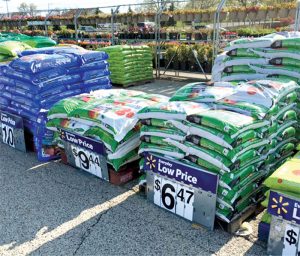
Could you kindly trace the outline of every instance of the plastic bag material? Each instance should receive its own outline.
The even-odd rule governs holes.
[[[168,142],[167,142],[163,139],[161,137],[149,135],[142,135],[141,137],[140,135],[140,139],[143,143],[144,142],[152,144],[165,146],[169,146]]]
[[[90,124],[98,125],[103,129],[112,134],[117,141],[121,141],[125,137],[128,132],[136,126],[138,119],[136,115],[139,110],[147,106],[155,104],[153,102],[148,100],[142,99],[135,97],[124,97],[115,100],[111,99],[107,99],[88,103],[73,110],[68,116],[69,118]]]
[[[90,129],[90,126],[83,124],[79,122],[75,122],[71,120],[67,119],[66,119],[54,118],[56,119],[52,119],[47,122],[46,127],[50,130],[54,131],[58,131],[58,128],[62,128],[79,134],[82,135],[88,130]]]
[[[281,35],[275,33],[273,34],[268,35],[258,38],[244,38],[235,40],[229,43],[225,50],[228,51],[235,49],[242,48],[267,48],[272,46],[272,45],[276,40],[285,39],[285,37]],[[275,48],[279,48],[281,47],[277,47]]]
[[[119,171],[121,167],[127,164],[137,160],[140,158],[137,152],[137,149],[130,151],[129,153],[124,156],[123,156],[118,159],[109,159],[108,157],[108,163],[112,165],[115,171]]]
[[[132,130],[128,132],[124,139],[118,142],[114,139],[113,135],[112,135],[99,127],[95,126],[87,130],[84,134],[84,136],[90,137],[99,140],[103,142],[108,150],[114,153],[115,152],[121,147],[126,147],[127,143],[128,142],[133,140],[137,141],[139,135],[137,131],[138,130]]]
[[[232,95],[235,89],[233,83],[223,82],[215,82],[214,84],[202,83],[194,83],[188,84],[176,91],[176,93],[171,97],[170,101],[190,101],[202,103],[211,103],[230,95]]]
[[[19,53],[26,49],[30,49],[31,47],[27,44],[22,42],[12,41],[7,41],[5,42],[0,42],[0,54],[2,55],[14,57],[17,57]]]
[[[253,129],[257,129],[269,125],[270,122],[265,120],[259,121],[249,116],[244,115],[237,113],[229,111],[219,110],[212,110],[204,112],[197,114],[187,116],[187,120],[191,122],[218,130],[227,134],[232,138],[236,138],[239,135],[244,132]]]
[[[299,163],[294,161],[288,161],[285,163],[280,167],[269,177],[265,180],[264,185],[272,189],[290,192],[298,194],[300,194],[300,180]]]
[[[165,146],[152,144],[144,142],[142,142],[138,151],[139,155],[142,155],[146,153],[158,153],[167,156],[172,157],[178,159],[183,159],[185,155],[183,151],[178,148],[177,148],[170,146]]]
[[[158,103],[154,105],[146,107],[139,111],[137,115],[139,119],[147,119],[151,118],[167,120],[185,120],[188,115],[192,115],[192,114],[204,112],[210,109],[210,106],[205,104],[189,102],[177,102],[173,101],[175,102],[168,102]]]
[[[176,129],[162,128],[151,126],[142,126],[141,130],[140,131],[140,136],[146,136],[144,135],[160,137],[161,139],[162,140],[166,138],[170,138],[175,140],[182,141],[186,138],[185,137],[186,134]]]
[[[190,142],[196,145],[197,146],[212,150],[224,156],[234,163],[238,158],[247,158],[247,155],[249,155],[249,151],[258,150],[258,149],[263,147],[269,143],[269,140],[260,140],[262,139],[251,140],[238,146],[231,150],[225,147],[223,147],[215,143],[210,140],[193,135],[190,135],[186,137],[186,141]],[[251,158],[251,153],[250,156]],[[245,157],[242,156],[244,155]]]
[[[30,73],[34,74],[37,73],[45,71],[52,70],[55,68],[67,68],[78,65],[77,64],[76,59],[72,58],[71,56],[55,54],[33,54],[35,55],[30,55],[21,57],[17,59],[16,59],[10,63],[10,67],[18,71]]]

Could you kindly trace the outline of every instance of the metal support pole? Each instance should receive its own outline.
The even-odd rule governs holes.
[[[48,31],[47,22],[50,16],[53,11],[52,10],[48,13],[47,14],[45,18],[44,24],[45,28],[45,36],[48,36]]]
[[[81,14],[83,10],[84,9],[80,9],[78,10],[77,10],[74,16],[74,20],[75,32],[75,38],[77,42],[78,40],[78,25],[77,21]]]
[[[219,49],[220,39],[220,13],[222,9],[226,3],[227,0],[221,0],[221,1],[218,6],[216,12],[214,16],[213,39],[213,62],[216,57],[218,53]]]
[[[111,35],[112,33],[111,40],[111,45],[114,45],[115,43],[115,38],[114,34],[115,30],[114,25],[114,21],[115,15],[118,11],[120,7],[121,6],[117,6],[115,10],[114,11],[112,7],[111,10]]]
[[[298,0],[297,3],[296,7],[295,22],[294,27],[294,31],[299,31],[300,21],[300,0]]]
[[[167,1],[162,0],[162,1],[158,3],[158,6],[157,11],[155,17],[155,40],[156,44],[155,55],[155,62],[156,74],[156,78],[159,78],[160,76],[160,60],[161,50],[160,31],[161,15],[165,8],[167,3]]]

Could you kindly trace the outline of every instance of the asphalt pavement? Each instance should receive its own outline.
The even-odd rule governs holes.
[[[44,163],[38,162],[34,153],[25,153],[19,152],[0,143],[0,255],[147,255],[262,255],[266,255],[266,245],[257,240],[257,227],[260,216],[250,221],[254,232],[248,237],[240,237],[231,235],[223,231],[220,227],[216,227],[215,231],[209,231],[201,227],[161,209],[147,201],[143,194],[139,193],[137,185],[138,181],[134,181],[122,186],[112,185],[84,172],[63,164],[59,161]],[[130,89],[136,89],[156,93],[160,92],[166,95],[170,95],[186,82],[181,81],[164,80]]]

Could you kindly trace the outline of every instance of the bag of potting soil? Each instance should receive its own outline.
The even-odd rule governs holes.
[[[50,38],[49,37],[37,36],[32,36],[34,37],[27,36],[26,38],[22,38],[21,41],[31,46],[32,47],[37,48],[48,47],[56,45],[56,42]]]
[[[67,119],[54,118],[54,119],[49,120],[46,125],[46,127],[50,130],[54,131],[58,131],[58,128],[63,128],[70,131],[83,135],[89,128],[90,130],[90,126],[77,122]]]
[[[224,69],[220,72],[223,72],[227,74],[240,74],[238,73],[244,74],[245,72],[245,74],[249,73],[250,74],[254,74],[256,73],[255,70],[254,70],[248,65],[238,65],[236,66],[230,66],[224,67]]]
[[[22,42],[14,41],[7,41],[5,42],[0,42],[0,54],[2,55],[14,57],[18,56],[19,53],[26,49],[30,49],[31,47],[27,44]]]
[[[297,67],[287,66],[283,66],[265,65],[249,65],[251,69],[252,69],[256,72],[261,74],[272,75],[279,75],[290,76],[295,78],[300,79],[300,73],[298,68]]]
[[[215,129],[227,134],[232,138],[235,138],[242,133],[247,131],[257,129],[269,125],[271,122],[263,120],[259,121],[252,118],[252,117],[233,112],[229,111],[221,110],[212,110],[187,116],[187,120],[194,123]]]
[[[266,79],[268,76],[268,74],[253,73],[234,73],[232,74],[222,73],[220,81],[226,82],[239,81],[244,81],[255,80]]]
[[[290,48],[299,49],[300,47],[300,38],[285,38],[283,39],[278,39],[274,42],[272,43],[271,48]]]
[[[136,98],[123,97],[116,100],[110,99],[106,99],[87,103],[73,110],[68,116],[69,118],[83,122],[90,125],[97,125],[108,132],[112,134],[117,141],[121,141],[126,135],[129,131],[135,127],[138,121],[136,114],[139,110],[147,106],[153,105],[155,102],[143,99]]]
[[[249,49],[246,51],[250,54],[249,52],[252,52],[253,55],[263,57],[268,59],[283,58],[287,58],[291,59],[300,60],[300,55],[298,50],[294,49],[272,49],[266,48],[268,49]],[[241,55],[245,54],[245,51],[241,51],[244,49],[238,49],[238,50],[243,52],[236,53]]]
[[[288,134],[285,130],[291,127],[294,127],[297,123],[297,121],[295,120],[290,120],[290,121],[283,123],[285,124],[280,125],[276,131],[277,132],[272,133],[269,138],[271,139],[275,139],[280,140],[284,139],[285,136],[290,137],[286,135],[289,135],[290,131],[288,131]]]
[[[246,179],[256,171],[256,170],[255,166],[251,165],[253,166],[248,166],[245,168],[236,170],[229,173],[221,173],[220,177],[219,182],[220,187],[222,187],[228,190],[231,190],[237,185],[241,182]]]
[[[300,194],[300,178],[299,163],[294,161],[287,161],[269,177],[265,180],[264,185],[272,189],[290,192],[298,194]]]
[[[186,141],[190,142],[196,145],[197,146],[212,150],[224,156],[230,160],[231,162],[235,162],[239,157],[243,158],[242,156],[243,154],[247,155],[249,150],[256,150],[262,147],[263,147],[269,143],[269,140],[264,139],[266,140],[257,139],[251,140],[236,147],[231,150],[225,147],[220,146],[220,145],[213,142],[211,140],[194,135],[190,135],[186,137]]]
[[[143,143],[144,142],[152,144],[165,146],[169,146],[169,144],[163,139],[161,137],[149,135],[144,135],[140,137],[140,139]]]
[[[140,136],[149,135],[147,136],[152,136],[161,137],[161,141],[162,140],[165,138],[170,138],[175,140],[182,141],[185,139],[186,134],[176,129],[163,128],[151,126],[142,126],[140,132]]]
[[[231,138],[228,134],[222,132],[216,129],[199,125],[192,123],[181,123],[173,121],[170,121],[175,127],[190,135],[195,135],[200,137],[205,138],[221,146],[226,148],[231,149],[248,141],[257,138],[261,138],[261,134],[260,134],[254,130],[249,130],[244,132],[240,134],[236,137],[235,138]]]
[[[146,107],[140,110],[137,115],[139,119],[151,119],[151,118],[167,120],[185,120],[188,115],[191,115],[197,113],[204,112],[210,109],[209,105],[199,103],[187,102],[164,102],[162,103],[158,103],[154,105]]]
[[[248,197],[252,192],[254,190],[258,187],[259,181],[264,175],[262,172],[256,172],[235,186],[232,190],[228,190],[224,188],[220,187],[218,189],[218,198],[230,205],[233,206],[235,201],[239,200],[245,197]]]
[[[188,101],[209,103],[210,102],[214,102],[225,97],[230,95],[234,92],[235,88],[233,83],[223,82],[217,82],[212,84],[210,83],[194,83],[188,84],[181,88],[171,97],[170,101]]]
[[[72,112],[75,109],[81,106],[94,99],[95,98],[90,95],[86,94],[82,94],[71,98],[68,98],[61,100],[55,104],[51,107],[48,113],[48,119],[59,118],[68,118],[68,114]]]
[[[109,76],[110,73],[108,69],[104,69],[100,70],[96,69],[97,70],[89,70],[82,73],[82,80],[84,80],[85,81],[94,79],[105,76]]]
[[[150,100],[156,102],[167,102],[171,99],[168,97],[163,95],[155,94],[140,94],[136,96],[133,97],[135,97],[142,98],[148,100]]]
[[[172,157],[178,159],[183,159],[185,155],[185,153],[181,150],[178,148],[171,146],[165,146],[152,144],[144,142],[142,142],[139,149],[139,155],[142,155],[146,153],[158,153],[167,156]]]
[[[66,68],[78,65],[76,59],[71,57],[72,56],[53,54],[33,54],[35,55],[30,55],[21,57],[11,62],[10,65],[13,69],[23,72],[24,71],[28,73],[32,73],[33,74],[45,71],[52,70],[56,68],[60,69],[62,68]]]
[[[45,71],[41,73],[33,75],[33,74],[26,73],[19,71],[17,71],[9,67],[8,67],[4,69],[4,74],[10,78],[22,80],[28,83],[32,83],[34,85],[40,86],[41,83],[44,83],[50,81],[50,82],[55,79],[63,76],[66,74],[66,70],[62,69],[64,68]]]
[[[284,66],[293,66],[298,68],[300,67],[299,60],[294,59],[290,58],[274,58],[269,61],[269,64],[273,65]]]
[[[231,42],[228,45],[225,49],[227,51],[240,48],[266,48],[271,47],[272,43],[276,41],[276,40],[285,39],[285,37],[281,35],[274,33],[275,34],[271,34],[258,38],[248,38],[238,39]],[[276,47],[279,48],[281,47]]]
[[[142,125],[158,127],[163,128],[177,129],[171,122],[171,121],[159,119],[151,118],[153,119],[149,118],[151,119],[143,119],[140,121]]]
[[[111,159],[108,156],[108,163],[112,165],[115,171],[119,171],[121,167],[127,164],[137,160],[140,158],[137,151],[138,151],[138,149],[134,149],[125,155],[119,158]]]
[[[116,141],[112,135],[99,127],[95,126],[87,130],[84,134],[84,136],[90,137],[103,142],[107,149],[113,153],[117,151],[118,151],[118,149],[122,147],[126,147],[130,141],[135,141],[136,145],[139,139],[139,135],[137,131],[136,130],[132,130],[128,132],[124,139],[119,142]]]
[[[265,50],[263,49],[251,49],[253,48],[248,49],[242,48],[237,48],[239,49],[234,49],[226,52],[226,55],[230,57],[248,58],[252,59],[253,58],[257,58],[261,57],[260,54],[256,53],[255,54],[255,50],[260,51],[258,52]],[[274,49],[273,51],[275,51]],[[262,57],[264,57],[263,55]]]

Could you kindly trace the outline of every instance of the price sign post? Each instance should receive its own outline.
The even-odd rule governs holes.
[[[23,119],[21,117],[8,113],[4,112],[0,112],[0,126],[1,130],[0,133],[2,143],[9,145],[9,146],[21,151],[26,152],[26,147],[24,133]]]
[[[104,144],[102,142],[78,135],[78,134],[74,133],[61,129],[60,132],[60,138],[63,140],[65,152],[69,164],[75,167],[77,167],[98,177],[105,180],[109,181],[109,176],[107,163],[106,156],[106,152]]]
[[[215,217],[217,195],[218,179],[218,175],[196,168],[190,166],[175,160],[151,154],[146,154],[144,168],[147,174],[147,199],[162,208],[191,221],[198,223],[212,230],[213,230]]]
[[[268,244],[268,253],[272,255],[300,256],[300,200],[274,191],[271,191],[269,200],[268,211],[272,216],[270,228],[270,232]]]

